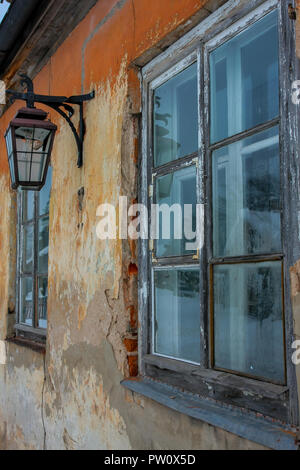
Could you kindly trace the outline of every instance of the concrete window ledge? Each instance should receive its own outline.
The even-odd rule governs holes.
[[[182,392],[168,385],[157,382],[148,378],[139,378],[135,379],[128,379],[121,382],[123,386],[131,391],[153,400],[174,410],[190,417],[204,422],[271,449],[278,450],[300,450],[300,437],[299,430],[286,426],[274,421],[245,412],[229,406],[223,406],[213,400],[203,398],[184,392]]]

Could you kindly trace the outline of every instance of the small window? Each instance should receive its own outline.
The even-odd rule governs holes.
[[[49,167],[46,183],[40,192],[32,191],[20,191],[18,195],[19,200],[18,211],[19,228],[18,259],[18,290],[19,294],[18,303],[18,314],[17,329],[21,331],[31,331],[41,335],[46,335],[47,326],[48,273],[49,228],[49,210],[52,175],[51,167]]]

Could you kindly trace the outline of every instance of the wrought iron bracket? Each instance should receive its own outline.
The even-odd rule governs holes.
[[[6,93],[11,95],[10,101],[21,100],[26,101],[28,108],[34,108],[35,103],[39,103],[44,104],[58,112],[68,123],[73,133],[76,140],[78,151],[78,159],[77,164],[78,168],[81,168],[83,164],[83,143],[85,131],[85,128],[83,116],[83,103],[94,99],[95,95],[94,91],[88,94],[75,96],[72,96],[68,98],[64,96],[57,96],[39,95],[34,93],[34,88],[32,80],[27,75],[20,74],[21,80],[21,86],[27,86],[27,92],[23,93],[8,89]],[[78,105],[80,114],[79,131],[78,133],[71,119],[75,112],[73,105]]]

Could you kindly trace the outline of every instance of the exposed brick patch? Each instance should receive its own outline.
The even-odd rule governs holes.
[[[134,377],[138,376],[138,358],[137,354],[133,353],[135,355],[129,355],[128,357],[129,373],[130,377]]]
[[[136,264],[132,263],[130,263],[128,270],[129,277],[130,276],[136,276],[138,273],[138,268]]]
[[[135,330],[137,327],[137,311],[135,306],[133,305],[129,306],[128,308],[130,316],[130,326],[132,330]]]
[[[124,344],[126,348],[127,352],[131,353],[133,352],[137,352],[138,346],[138,342],[136,338],[125,338],[124,340]]]

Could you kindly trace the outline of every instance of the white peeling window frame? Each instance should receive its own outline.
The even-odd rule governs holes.
[[[292,102],[292,82],[296,80],[295,33],[295,22],[289,17],[288,4],[285,0],[254,1],[230,0],[191,31],[144,67],[141,72],[143,96],[142,141],[139,198],[149,209],[157,200],[158,178],[172,174],[173,183],[182,168],[195,167],[197,175],[197,202],[201,207],[201,225],[203,229],[200,252],[189,255],[157,259],[157,242],[141,241],[139,249],[139,367],[141,376],[150,377],[199,395],[216,399],[224,404],[248,408],[250,412],[257,413],[294,425],[299,425],[297,385],[295,367],[292,362],[294,334],[289,269],[297,260],[297,246],[298,234],[295,214],[298,206],[297,191],[291,191],[290,178],[297,160],[299,136],[296,106]],[[279,50],[279,116],[248,129],[232,132],[232,142],[228,137],[222,140],[230,146],[244,138],[253,138],[258,131],[264,132],[279,126],[279,140],[281,193],[281,220],[280,231],[282,239],[282,248],[275,253],[270,251],[267,256],[263,253],[253,256],[230,256],[216,257],[213,250],[212,205],[212,154],[223,146],[217,142],[215,148],[210,138],[210,91],[211,79],[209,53],[249,28],[276,9],[278,16]],[[237,258],[239,263],[267,263],[267,270],[274,261],[282,267],[284,350],[284,378],[278,381],[216,367],[214,355],[213,292],[212,274],[215,267],[223,264],[234,265]],[[162,161],[160,167],[154,165],[153,128],[154,91],[196,62],[197,66],[198,102],[198,130],[199,144],[197,152],[169,162]],[[199,267],[200,292],[199,313],[200,324],[199,329],[199,362],[176,357],[178,342],[169,340],[168,348],[174,352],[170,355],[158,352],[159,347],[163,350],[161,338],[158,347],[155,335],[155,308],[154,277],[160,272],[160,282],[166,282],[174,276],[164,276],[164,271],[183,271],[183,276],[176,276],[183,282],[185,270],[193,272]]]

